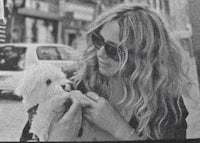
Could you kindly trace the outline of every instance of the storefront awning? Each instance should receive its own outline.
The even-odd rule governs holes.
[[[49,13],[33,9],[29,8],[22,8],[18,10],[18,13],[25,16],[31,17],[44,19],[55,20],[60,20],[61,18],[62,17],[58,14],[52,13],[49,12]]]

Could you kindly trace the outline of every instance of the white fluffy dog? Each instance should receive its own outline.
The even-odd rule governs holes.
[[[56,97],[65,93],[67,93],[64,91],[70,90],[70,85],[69,87],[70,80],[66,79],[65,75],[61,70],[54,66],[47,64],[40,64],[31,66],[26,70],[25,70],[23,78],[18,86],[14,92],[18,95],[22,95],[23,97],[23,102],[27,110],[34,106],[35,105],[43,102],[46,101],[51,98],[56,96]]]
[[[70,84],[70,80],[66,79],[65,74],[61,70],[57,68],[52,65],[46,64],[41,64],[37,65],[30,66],[24,73],[24,77],[14,92],[18,95],[23,95],[23,102],[24,106],[27,111],[32,108],[38,105],[36,113],[31,120],[31,125],[30,132],[38,136],[40,141],[47,141],[49,137],[49,131],[51,127],[52,122],[64,115],[68,110],[71,103],[66,99],[69,99]],[[74,134],[74,138],[77,137],[81,124],[82,118],[81,109],[71,121],[72,126],[69,132],[69,140],[72,140]]]

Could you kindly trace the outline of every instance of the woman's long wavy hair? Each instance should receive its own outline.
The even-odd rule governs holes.
[[[166,125],[168,121],[168,113],[172,114],[174,121],[172,124],[177,124],[181,121],[182,115],[182,110],[180,106],[180,99],[182,95],[187,95],[187,87],[188,80],[183,71],[182,66],[182,58],[178,51],[182,48],[175,38],[170,33],[169,29],[162,18],[155,12],[147,7],[138,5],[120,5],[97,18],[95,22],[91,25],[90,30],[87,35],[88,48],[86,49],[82,59],[80,68],[77,74],[74,78],[77,85],[82,81],[88,90],[96,92],[100,95],[108,99],[109,96],[115,96],[113,91],[118,88],[117,85],[113,84],[111,78],[117,78],[122,83],[124,91],[122,96],[124,96],[123,100],[118,103],[119,104],[123,103],[129,95],[131,98],[124,108],[133,109],[133,113],[138,121],[138,126],[136,130],[143,135],[149,138],[156,139],[162,139],[162,127]],[[96,51],[91,40],[91,34],[95,31],[99,30],[104,24],[113,20],[117,20],[120,26],[120,38],[124,53],[122,56],[119,52],[120,60],[120,64],[119,71],[110,77],[106,77],[99,72]]]

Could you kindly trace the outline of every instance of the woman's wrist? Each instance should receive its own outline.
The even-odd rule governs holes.
[[[115,138],[119,139],[120,140],[140,140],[140,138],[137,133],[136,133],[134,128],[130,127],[129,124],[128,124],[124,122],[122,123],[120,123],[118,128],[116,129],[114,134]]]

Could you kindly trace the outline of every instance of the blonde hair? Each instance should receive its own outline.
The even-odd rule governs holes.
[[[138,122],[137,132],[142,135],[152,139],[159,139],[163,138],[162,132],[162,128],[167,123],[168,113],[171,112],[174,120],[174,125],[179,123],[182,118],[182,110],[180,106],[180,100],[182,95],[188,95],[187,90],[188,80],[182,69],[181,63],[182,61],[181,56],[178,51],[182,48],[177,40],[174,38],[166,24],[160,15],[147,7],[133,4],[135,5],[121,5],[99,16],[91,26],[87,35],[88,47],[85,52],[82,61],[79,71],[75,78],[77,85],[82,81],[88,90],[96,92],[100,95],[108,99],[108,95],[114,97],[113,92],[116,87],[111,81],[112,77],[116,77],[123,83],[124,95],[123,101],[119,102],[120,103],[124,102],[128,94],[131,98],[124,108],[131,109],[132,107],[134,116],[137,118]],[[91,41],[91,34],[108,22],[113,20],[117,20],[120,26],[120,34],[121,44],[125,53],[120,56],[120,69],[116,74],[110,77],[107,77],[99,73],[96,54],[96,50]],[[173,101],[177,98],[176,102]]]

